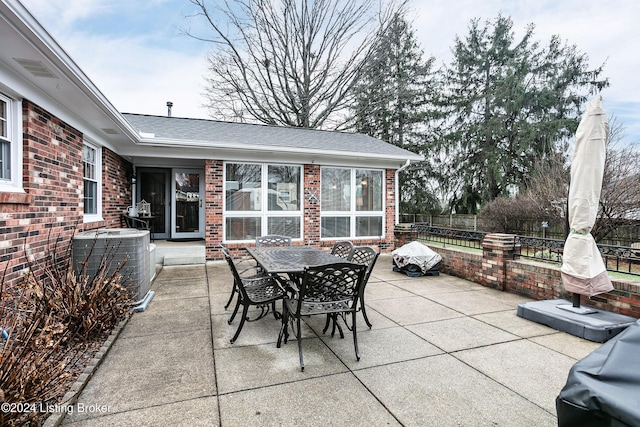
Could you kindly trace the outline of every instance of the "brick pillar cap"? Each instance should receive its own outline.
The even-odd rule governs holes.
[[[514,249],[515,235],[511,234],[499,233],[493,233],[485,236],[485,237],[481,245],[494,248]]]
[[[405,230],[410,230],[413,226],[413,224],[411,223],[398,223],[400,224],[396,224],[395,227],[396,229]]]

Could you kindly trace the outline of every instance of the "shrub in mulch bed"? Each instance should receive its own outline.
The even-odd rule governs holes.
[[[27,255],[28,271],[17,286],[7,290],[3,279],[0,288],[0,383],[0,426],[40,425],[49,414],[47,410],[59,403],[67,390],[82,372],[87,363],[119,322],[132,313],[132,298],[121,273],[125,260],[110,272],[110,267],[117,248],[112,248],[103,258],[94,275],[87,275],[85,260],[80,274],[74,273],[72,262],[72,240],[62,249],[50,239],[43,259],[31,260]],[[5,278],[5,268],[0,278]]]

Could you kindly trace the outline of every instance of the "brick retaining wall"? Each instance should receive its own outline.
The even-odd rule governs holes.
[[[442,248],[434,245],[429,247],[443,257],[440,270],[444,273],[459,277],[493,288],[539,300],[564,298],[570,301],[572,294],[564,291],[559,266],[518,259],[518,248],[514,247],[513,235],[501,234],[489,234],[483,242],[483,254],[475,253],[453,248]],[[582,295],[582,303],[607,311],[640,318],[640,277],[637,281],[612,278],[613,291],[588,298]],[[397,247],[416,239],[409,228],[398,226],[395,231]]]

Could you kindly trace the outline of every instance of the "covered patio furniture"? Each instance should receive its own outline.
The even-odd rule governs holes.
[[[278,338],[277,347],[281,347],[282,337],[287,344],[290,323],[297,340],[301,370],[304,371],[304,364],[302,347],[301,320],[302,316],[325,315],[351,314],[352,329],[356,359],[360,361],[360,357],[357,341],[356,314],[359,294],[366,267],[361,265],[345,262],[305,268],[300,285],[290,281],[292,295],[284,298],[282,321],[282,327]]]
[[[559,427],[597,427],[602,426],[621,427],[640,426],[640,407],[639,403],[640,389],[640,372],[637,368],[640,364],[640,319],[630,326],[574,365],[570,371],[565,385],[556,399],[556,408]]]
[[[245,321],[255,321],[260,319],[267,315],[271,309],[278,320],[279,314],[275,309],[275,302],[284,298],[285,292],[278,282],[276,277],[269,275],[263,275],[245,278],[240,276],[232,258],[226,251],[225,257],[234,278],[234,286],[237,286],[238,298],[232,315],[228,321],[228,325],[232,323],[241,305],[243,307],[240,322],[236,331],[230,342],[233,344],[238,337],[244,325]],[[248,312],[250,306],[257,306],[260,310],[259,315],[253,319],[249,319]]]
[[[424,275],[439,275],[439,267],[442,260],[442,257],[427,246],[417,241],[413,241],[404,245],[396,250],[392,251],[393,263],[393,271],[405,273],[408,277],[418,277]]]
[[[349,259],[352,253],[354,246],[351,242],[347,241],[338,241],[332,246],[331,254],[344,259]]]
[[[256,238],[256,247],[271,246],[292,246],[292,238],[287,236],[275,235],[267,235],[261,236]]]

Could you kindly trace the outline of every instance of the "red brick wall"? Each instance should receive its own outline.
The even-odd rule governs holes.
[[[385,203],[385,234],[386,238],[379,242],[380,248],[385,253],[392,251],[394,248],[394,237],[395,219],[396,199],[395,170],[391,169],[387,169],[385,172],[385,184],[386,188],[385,194],[386,198]]]
[[[565,291],[562,282],[560,268],[552,265],[545,266],[531,263],[521,260],[509,260],[505,263],[507,272],[506,291],[529,297],[536,300],[553,299],[561,298],[571,300],[572,294]],[[640,283],[622,279],[612,279],[613,291],[590,297],[582,296],[582,303],[594,307],[613,312],[640,318]]]
[[[441,255],[443,259],[440,268],[441,272],[466,279],[471,281],[478,282],[482,281],[482,268],[483,258],[481,254],[467,252],[450,248],[442,248],[430,246],[430,248]]]
[[[322,244],[320,239],[321,225],[320,217],[321,209],[321,204],[320,200],[321,194],[321,169],[319,165],[312,165],[306,164],[304,168],[303,211],[303,219],[304,223],[303,230],[305,243],[311,246],[319,246]]]
[[[466,279],[486,286],[521,295],[537,300],[560,299],[571,300],[572,294],[566,292],[563,287],[559,266],[536,263],[513,259],[514,253],[518,248],[512,244],[508,247],[508,235],[497,234],[488,236],[482,244],[486,244],[482,254],[469,252],[453,248],[443,248],[433,245],[429,247],[443,257],[440,268],[441,272]],[[612,278],[613,291],[588,298],[583,296],[581,301],[585,304],[607,311],[640,318],[640,281],[634,281]],[[414,236],[410,228],[396,227],[396,248],[411,241],[407,236]],[[499,248],[500,242],[504,243],[504,251]]]
[[[223,162],[220,160],[207,160],[205,163],[205,233],[206,255],[206,259],[224,259],[219,249],[219,245],[223,240],[223,196],[224,192],[223,177]]]
[[[571,301],[571,294],[564,291],[559,267],[536,264],[521,260],[506,260],[504,267],[505,274],[504,291],[526,296],[535,300],[557,299],[563,298]],[[640,283],[617,279],[612,279],[613,291],[588,298],[582,296],[582,303],[604,310],[640,318]],[[440,271],[488,286],[482,276],[482,264],[486,261],[481,255],[450,248],[440,248],[436,246],[430,246],[433,250],[439,253],[443,258]]]
[[[108,149],[102,148],[102,175],[103,179],[102,190],[102,199],[103,203],[102,208],[105,227],[118,229],[121,225],[120,217],[131,204],[132,193],[131,190],[131,178],[133,174],[132,164]]]
[[[37,260],[43,257],[50,244],[57,242],[59,248],[65,249],[74,232],[111,225],[115,220],[116,210],[130,203],[130,194],[117,183],[130,165],[107,150],[103,150],[103,158],[108,162],[103,167],[103,172],[109,181],[105,181],[103,193],[109,200],[103,207],[107,212],[106,220],[83,225],[83,169],[82,164],[83,138],[80,132],[31,102],[23,100],[23,184],[26,195],[19,196],[0,192],[0,275],[5,271],[5,286],[12,287],[27,269],[25,252]]]

